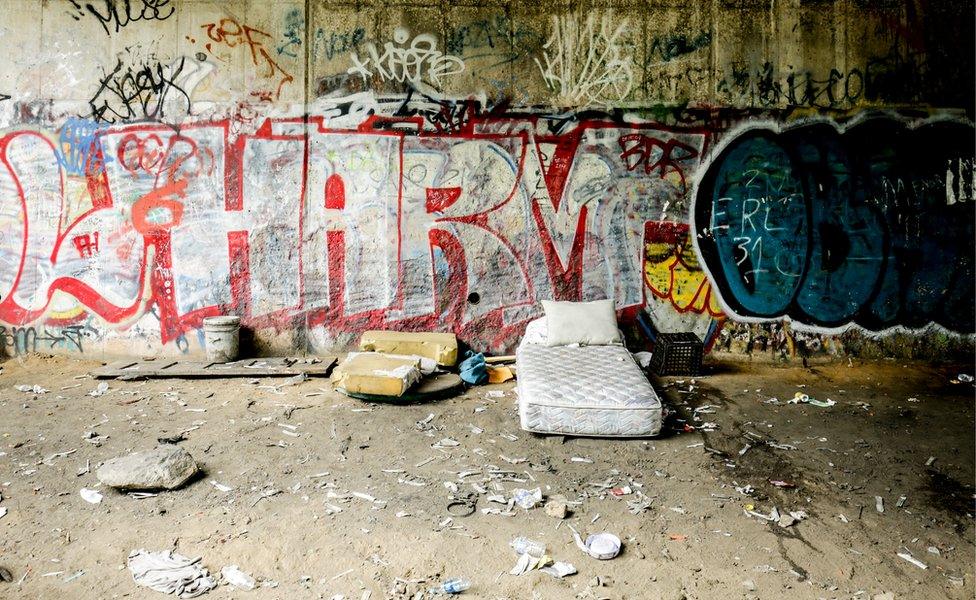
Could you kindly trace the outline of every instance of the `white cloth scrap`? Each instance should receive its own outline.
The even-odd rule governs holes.
[[[171,551],[151,552],[144,549],[132,551],[128,558],[128,567],[137,585],[148,587],[159,592],[176,595],[182,598],[195,598],[215,588],[217,583],[207,570],[199,564],[201,557],[191,559]]]

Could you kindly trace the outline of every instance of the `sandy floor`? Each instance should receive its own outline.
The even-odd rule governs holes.
[[[9,511],[0,521],[0,565],[12,571],[13,583],[0,582],[0,598],[162,598],[166,596],[135,586],[124,564],[130,550],[142,548],[200,556],[211,572],[235,563],[266,586],[246,593],[222,585],[204,598],[408,598],[451,576],[471,579],[470,598],[868,598],[889,591],[897,598],[973,598],[974,389],[971,384],[950,384],[958,370],[892,362],[835,364],[808,369],[730,363],[710,366],[711,374],[694,381],[671,378],[658,382],[670,404],[688,419],[696,406],[702,420],[717,423],[715,431],[680,433],[675,420],[661,439],[628,441],[539,437],[520,431],[512,385],[483,387],[444,402],[411,406],[370,405],[333,393],[325,380],[313,380],[279,391],[242,380],[110,382],[110,392],[98,398],[87,395],[97,384],[83,375],[98,363],[37,357],[4,363],[0,381],[0,504]],[[183,489],[140,500],[100,487],[92,471],[103,460],[155,445],[157,438],[185,433],[182,445],[201,463],[207,474]],[[546,495],[560,494],[580,503],[567,521],[558,521],[538,509],[507,516],[479,512],[492,505],[480,496],[474,516],[449,516],[447,481],[468,490],[492,469],[512,471],[527,483],[502,482],[504,489],[541,486]],[[519,534],[547,543],[553,558],[574,563],[580,573],[560,580],[539,572],[509,576],[516,557],[507,542]],[[569,524],[584,532],[613,531],[626,545],[618,559],[602,562],[585,556],[573,545]],[[744,514],[749,503],[758,512],[802,510],[810,516],[787,529]],[[614,497],[605,487],[627,485],[651,498],[650,508],[635,515],[627,509],[634,496]],[[829,408],[784,404],[797,390],[838,404]],[[78,494],[83,487],[101,489],[102,503],[88,504]],[[40,384],[51,392],[37,396],[12,389],[17,384]],[[906,550],[929,567],[923,570],[896,556]],[[443,437],[458,441],[457,447],[431,448]],[[373,496],[376,501],[343,498],[352,491]],[[797,487],[777,489],[769,480],[782,480]],[[735,491],[746,484],[756,488],[749,497]],[[876,512],[875,495],[884,498],[884,513]],[[234,488],[222,492],[210,480]]]

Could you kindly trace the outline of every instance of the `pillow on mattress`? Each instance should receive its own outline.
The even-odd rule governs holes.
[[[546,346],[587,345],[602,345],[619,344],[623,342],[617,327],[615,310],[613,300],[601,300],[589,302],[570,302],[542,301],[546,323]]]

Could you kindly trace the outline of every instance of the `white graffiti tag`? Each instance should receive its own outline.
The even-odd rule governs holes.
[[[459,57],[445,54],[438,50],[435,37],[430,34],[421,34],[410,40],[408,31],[398,27],[394,34],[394,42],[388,42],[382,46],[382,55],[374,43],[368,43],[366,47],[368,55],[362,59],[354,51],[351,56],[354,65],[348,69],[347,73],[360,75],[365,80],[375,75],[386,81],[410,82],[416,84],[421,83],[425,76],[431,84],[439,85],[441,77],[458,74],[464,71],[465,67],[464,61]]]
[[[622,100],[631,92],[633,82],[632,59],[625,52],[625,45],[621,39],[629,26],[626,19],[615,19],[611,13],[605,13],[597,22],[593,14],[589,15],[584,24],[580,24],[575,15],[552,18],[552,30],[543,50],[543,62],[535,60],[548,87],[558,93],[558,101],[564,105],[599,104]]]

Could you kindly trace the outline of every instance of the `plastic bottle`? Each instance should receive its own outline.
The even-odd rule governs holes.
[[[517,554],[528,554],[536,558],[542,557],[546,551],[546,545],[542,543],[520,536],[513,540],[510,544]]]
[[[462,578],[453,578],[442,583],[435,591],[440,594],[446,594],[450,595],[459,594],[470,588],[470,581]]]

